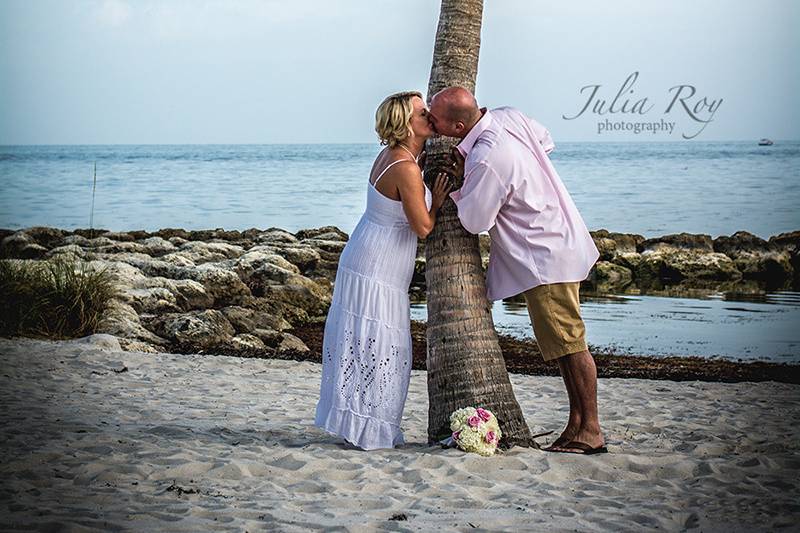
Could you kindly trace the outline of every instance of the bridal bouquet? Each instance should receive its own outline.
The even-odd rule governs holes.
[[[496,417],[489,411],[482,408],[466,407],[453,412],[450,417],[451,439],[458,447],[466,452],[474,452],[486,457],[494,454],[501,436],[501,432]]]

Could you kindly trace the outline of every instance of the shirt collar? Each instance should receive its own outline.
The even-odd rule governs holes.
[[[471,150],[480,135],[490,126],[492,119],[490,112],[487,108],[483,108],[480,110],[484,111],[483,116],[479,120],[457,146],[457,148],[465,158]]]

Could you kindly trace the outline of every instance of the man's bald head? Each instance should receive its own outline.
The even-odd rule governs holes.
[[[462,138],[480,119],[482,115],[474,95],[468,90],[462,87],[449,87],[440,91],[433,96],[430,103],[430,111],[429,115],[437,132],[444,135]]]

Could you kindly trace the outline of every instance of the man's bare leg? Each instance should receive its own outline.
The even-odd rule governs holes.
[[[550,447],[556,447],[565,444],[573,439],[580,429],[581,423],[581,414],[582,410],[579,401],[579,397],[576,392],[574,383],[571,375],[569,366],[564,363],[565,357],[556,358],[568,395],[570,408],[568,421],[566,426],[559,436]]]
[[[571,439],[574,441],[582,442],[592,447],[598,447],[604,445],[604,439],[600,427],[597,404],[597,372],[594,360],[590,353],[586,350],[558,358],[559,364],[566,367],[573,389],[573,393],[577,399],[580,420],[578,430]],[[580,450],[559,446],[558,449],[580,452]]]

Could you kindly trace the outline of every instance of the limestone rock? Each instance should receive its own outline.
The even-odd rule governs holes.
[[[600,260],[606,261],[615,259],[618,255],[629,253],[635,253],[645,240],[643,236],[637,234],[633,234],[610,232],[604,229],[590,232],[591,235],[600,253]]]
[[[642,260],[641,254],[634,252],[624,252],[616,255],[613,262],[633,272],[637,271],[638,267]]]
[[[188,240],[195,241],[210,241],[214,240],[231,241],[238,241],[242,240],[242,235],[240,231],[236,230],[226,230],[223,228],[215,228],[217,229],[203,230],[195,230],[189,232]]]
[[[141,244],[145,249],[145,253],[153,257],[160,257],[176,250],[176,245],[173,243],[158,236],[154,236],[142,240]]]
[[[65,231],[55,228],[40,226],[25,228],[27,229],[21,230],[37,244],[49,249],[53,248],[62,244],[65,235]]]
[[[130,352],[151,353],[161,353],[163,350],[156,346],[142,341],[128,339],[122,338],[118,338],[121,350]]]
[[[162,313],[177,312],[181,310],[174,294],[164,287],[137,288],[124,289],[120,294],[120,299],[133,307],[138,314],[147,313],[157,314]]]
[[[284,333],[283,338],[278,347],[278,352],[295,352],[306,353],[310,351],[309,349],[303,341],[294,335],[288,333]]]
[[[298,268],[299,272],[306,272],[315,268],[320,261],[321,257],[318,251],[307,245],[289,245],[281,243],[277,243],[267,246],[261,245],[251,248],[249,252],[256,250],[270,251],[272,253],[279,255]]]
[[[426,261],[425,257],[419,257],[419,256],[415,258],[414,272],[412,276],[411,285],[425,287],[426,285]]]
[[[292,327],[284,320],[278,316],[239,306],[228,306],[220,310],[232,325],[238,333],[249,332],[253,332],[260,329],[267,330],[276,330],[281,331]]]
[[[6,258],[23,259],[39,259],[44,257],[47,252],[47,248],[35,242],[35,240],[23,231],[19,231],[4,238],[0,244],[0,257]]]
[[[285,305],[285,309],[298,308],[304,312],[295,318],[302,321],[305,315],[312,315],[324,312],[330,304],[331,298],[330,292],[315,282],[295,272],[280,267],[271,263],[264,263],[247,277],[247,286],[254,296],[267,298]]]
[[[90,335],[72,340],[71,343],[84,344],[103,351],[122,351],[119,340],[113,335],[102,333],[96,333]]]
[[[81,235],[73,234],[74,235],[69,235],[63,238],[62,245],[76,245],[84,248],[89,246],[89,239]]]
[[[272,348],[276,348],[280,343],[283,339],[284,335],[279,331],[273,330],[274,329],[257,328],[252,331],[252,334],[256,336],[267,346]]]
[[[107,232],[103,234],[103,237],[117,241],[128,242],[132,242],[136,239],[133,236],[126,232]]]
[[[237,274],[233,271],[224,269],[212,264],[201,264],[197,268],[190,270],[187,277],[201,283],[204,287],[206,292],[214,298],[214,305],[219,306],[235,304],[239,303],[243,298],[250,295],[250,291]]]
[[[783,233],[769,238],[769,242],[778,248],[790,253],[790,260],[793,270],[793,287],[800,291],[800,231],[794,231]]]
[[[334,226],[323,226],[325,227],[305,229],[299,231],[295,234],[297,239],[301,241],[308,239],[315,239],[345,242],[349,240],[349,236],[338,228]]]
[[[117,242],[104,236],[99,236],[92,238],[86,240],[85,246],[89,248],[99,248],[105,246],[109,247],[113,247]]]
[[[228,347],[233,350],[249,353],[258,352],[263,352],[267,350],[267,347],[263,341],[257,336],[252,334],[244,333],[245,334],[240,334],[233,337],[228,341]]]
[[[182,279],[176,280],[160,277],[147,277],[135,284],[133,288],[144,289],[160,287],[169,291],[173,294],[176,304],[183,310],[205,309],[213,306],[214,302],[214,298],[206,292],[205,287],[200,283],[194,280],[188,279]]]
[[[599,261],[610,261],[617,255],[616,244],[614,240],[607,237],[594,237],[594,243],[598,250],[599,254]]]
[[[769,242],[749,232],[741,231],[729,237],[721,236],[714,241],[714,251],[724,253],[733,259],[736,266],[742,273],[745,278],[763,280],[771,284],[780,285],[786,280],[791,279],[794,272],[790,252],[773,242]]]
[[[155,236],[168,240],[174,244],[176,244],[172,240],[173,236],[187,242],[190,240],[190,235],[189,231],[179,228],[163,228],[155,232],[150,235]]]
[[[227,264],[236,272],[245,283],[249,281],[256,271],[266,266],[268,270],[275,266],[274,272],[286,272],[299,275],[300,271],[298,267],[280,255],[274,252],[272,248],[260,246],[255,246],[237,259]]]
[[[631,270],[623,266],[606,261],[598,261],[594,266],[588,277],[588,282],[593,288],[599,292],[618,292],[630,285],[633,279],[633,274]]]
[[[279,228],[270,228],[262,232],[257,230],[248,234],[249,230],[244,233],[259,244],[276,244],[280,243],[285,244],[294,244],[299,242],[299,239],[294,235],[289,232]]]
[[[228,343],[235,333],[234,328],[219,310],[210,309],[201,311],[194,311],[183,314],[171,314],[152,317],[147,317],[147,325],[159,335],[187,347],[204,350],[212,349],[216,346]]]
[[[147,276],[156,277],[162,277],[172,279],[185,279],[191,277],[192,268],[185,266],[179,266],[164,260],[165,256],[159,259],[155,259],[145,254],[127,253],[121,254],[107,254],[101,255],[101,259],[114,260],[127,263],[135,267]]]
[[[113,242],[110,244],[93,247],[96,253],[112,254],[125,253],[136,253],[148,255],[147,252],[148,251],[147,247],[139,243],[131,241],[122,241],[118,242]]]
[[[190,241],[180,246],[177,251],[171,253],[170,255],[176,255],[184,257],[190,260],[195,264],[199,265],[204,263],[217,262],[238,257],[244,253],[244,249],[240,246],[228,243],[214,242]]]
[[[667,235],[652,239],[645,240],[637,246],[637,251],[657,250],[665,248],[670,248],[684,250],[694,250],[706,252],[714,252],[713,243],[710,235],[702,234],[697,234],[682,233]]]
[[[50,249],[46,254],[46,258],[59,258],[79,260],[88,258],[89,254],[81,247],[75,244],[70,244],[68,245],[60,246]]]
[[[655,248],[649,248],[641,254],[641,261],[637,267],[636,274],[637,281],[650,282],[659,280],[670,282],[677,282],[685,279],[696,280],[708,280],[723,281],[741,279],[742,275],[730,258],[724,254],[712,252],[708,253],[700,249],[679,249],[659,246]]]
[[[125,262],[121,261],[107,260],[100,259],[98,260],[92,260],[87,263],[87,269],[94,271],[105,271],[113,275],[119,288],[132,288],[143,281],[145,277],[141,270]]]
[[[117,337],[132,340],[140,340],[152,345],[163,345],[168,342],[143,326],[139,316],[131,306],[118,300],[112,300],[110,305],[103,316],[97,330],[98,333],[107,333]]]

